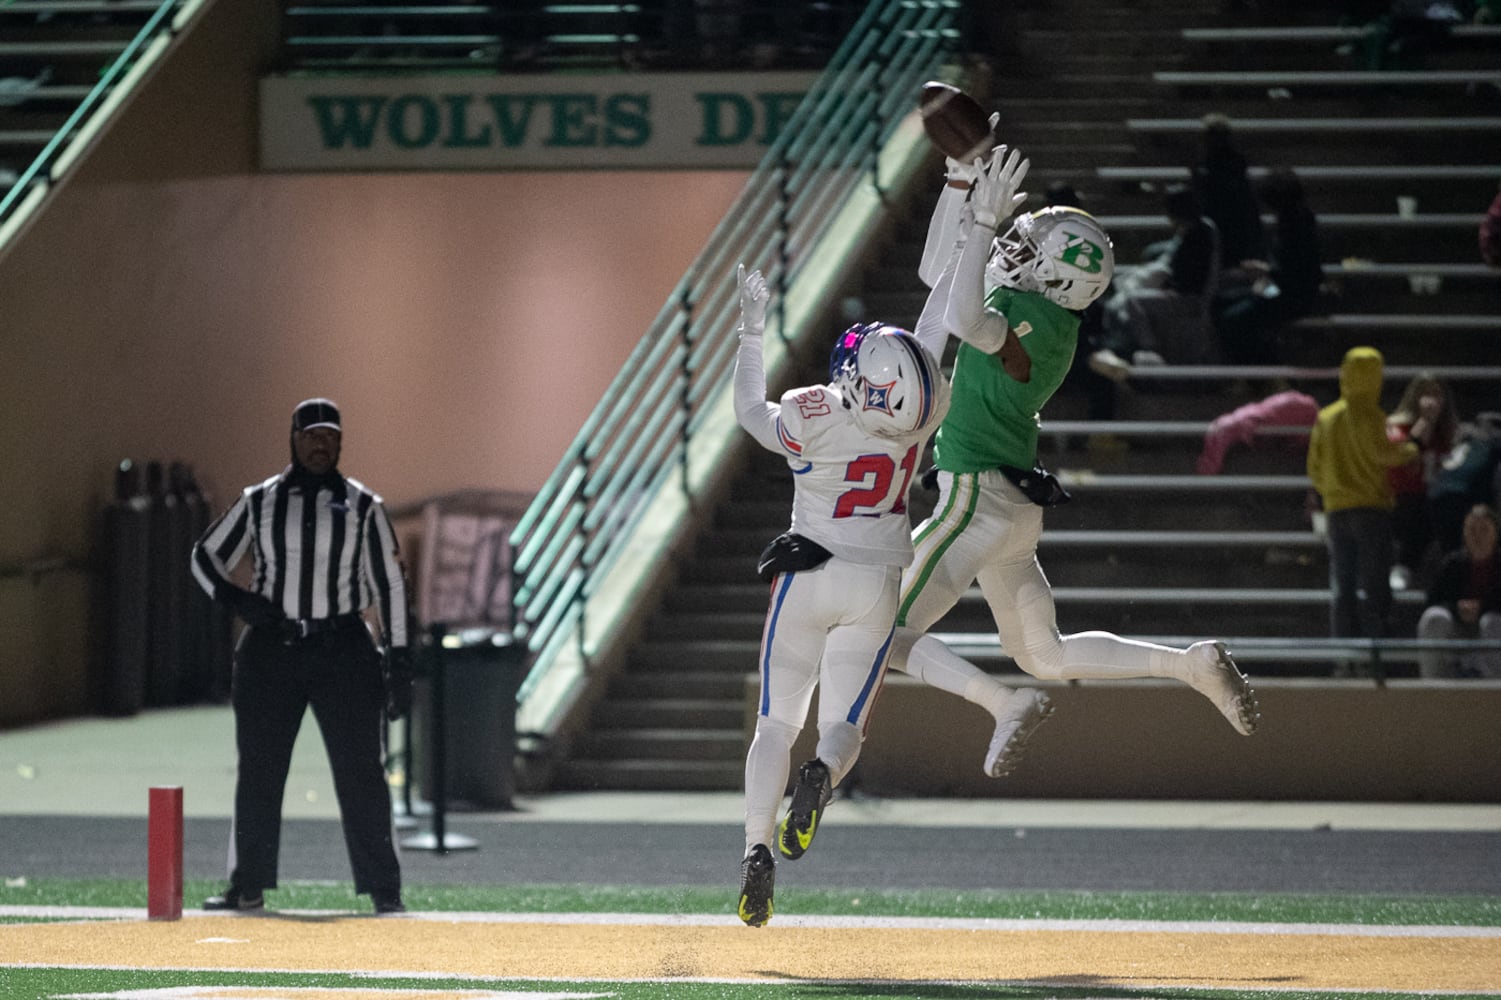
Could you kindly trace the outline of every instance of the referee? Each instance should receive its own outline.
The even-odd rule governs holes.
[[[400,869],[393,841],[390,796],[384,769],[382,711],[393,720],[410,709],[412,680],[405,585],[395,535],[380,496],[337,470],[342,438],[339,409],[329,399],[317,398],[298,403],[291,422],[291,465],[265,481],[248,487],[193,547],[192,567],[200,586],[247,622],[235,652],[231,700],[235,719],[238,760],[228,889],[204,902],[207,910],[260,910],[264,905],[263,890],[277,888],[282,798],[294,744],[306,709],[312,707],[329,757],[357,894],[369,893],[376,913],[402,912]],[[386,669],[362,613],[374,604],[378,609]],[[248,589],[235,585],[229,576],[248,551],[253,566]]]

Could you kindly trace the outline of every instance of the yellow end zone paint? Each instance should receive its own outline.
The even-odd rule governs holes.
[[[1085,928],[1035,930],[783,925],[749,929],[728,916],[724,926],[605,922],[596,915],[537,915],[535,924],[516,914],[500,915],[502,927],[478,914],[424,914],[422,920],[272,913],[261,916],[190,917],[176,922],[132,921],[0,925],[0,955],[27,958],[23,964],[121,968],[340,972],[518,979],[597,980],[710,978],[720,980],[960,981],[1146,987],[1501,992],[1501,935],[1476,936],[1456,927],[1452,937],[1425,927],[1422,934],[1238,933],[1203,924],[1203,932],[1187,929],[1102,932]],[[394,993],[371,991],[370,996],[390,1000]]]

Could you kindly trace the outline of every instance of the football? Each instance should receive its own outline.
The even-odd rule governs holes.
[[[922,86],[919,102],[919,111],[925,132],[932,144],[946,156],[965,164],[988,154],[995,142],[987,112],[979,102],[959,88],[942,82],[930,81]]]

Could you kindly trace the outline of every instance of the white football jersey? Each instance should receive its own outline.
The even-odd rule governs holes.
[[[791,390],[782,396],[776,427],[778,441],[794,474],[795,491],[790,529],[822,545],[840,558],[860,564],[908,566],[913,556],[906,499],[926,442],[947,407],[939,407],[927,423],[903,440],[874,437],[859,426],[834,385],[820,385]]]

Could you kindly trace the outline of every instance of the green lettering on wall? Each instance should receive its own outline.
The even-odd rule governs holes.
[[[801,93],[786,93],[765,92],[756,94],[762,107],[764,118],[764,126],[760,141],[768,146],[777,139],[805,95]]]
[[[597,102],[593,94],[560,94],[552,96],[552,131],[545,144],[549,146],[581,147],[598,145],[597,127],[585,120],[596,116]]]
[[[482,126],[478,132],[471,134],[469,130],[468,115],[468,108],[473,99],[473,94],[450,94],[443,97],[448,113],[448,130],[443,145],[448,148],[468,148],[489,146],[491,141],[491,130],[489,126]]]
[[[357,149],[368,149],[372,144],[382,108],[387,100],[383,97],[323,96],[309,96],[306,101],[312,106],[324,149],[343,149],[347,145]]]
[[[485,99],[491,108],[502,143],[505,147],[513,148],[523,145],[526,139],[530,120],[534,108],[538,102],[536,95],[487,94]]]
[[[440,127],[440,112],[435,102],[425,95],[404,95],[392,100],[387,117],[387,130],[394,145],[404,149],[417,149],[432,145],[438,135]],[[415,117],[416,132],[410,127],[413,123]],[[408,113],[415,110],[415,116]]]
[[[699,93],[694,96],[702,108],[702,132],[695,141],[699,146],[721,146],[738,145],[750,137],[755,117],[753,106],[743,95],[732,93]]]
[[[605,103],[605,146],[634,147],[644,146],[651,139],[650,104],[650,95],[644,94],[614,94]]]

